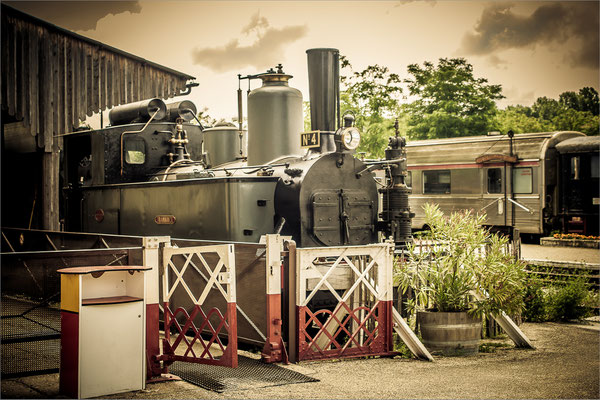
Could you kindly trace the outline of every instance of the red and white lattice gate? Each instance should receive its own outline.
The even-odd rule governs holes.
[[[314,248],[305,248],[297,249],[296,258],[298,272],[296,297],[298,332],[298,361],[334,358],[356,357],[393,354],[392,339],[393,322],[392,317],[392,281],[393,245],[389,243],[364,246]]]
[[[165,247],[163,253],[163,275],[164,325],[163,354],[159,357],[167,366],[176,361],[181,361],[233,367],[237,367],[237,331],[235,261],[234,244],[180,248]],[[220,302],[216,302],[214,297],[217,290]],[[210,307],[204,306],[211,295]],[[176,297],[177,304],[172,303]],[[225,344],[223,337],[227,338]]]

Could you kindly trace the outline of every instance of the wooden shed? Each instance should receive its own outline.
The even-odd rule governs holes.
[[[2,167],[2,226],[33,227],[59,231],[60,155],[63,135],[76,130],[87,117],[115,106],[149,98],[170,98],[191,91],[193,77],[64,29],[2,4],[1,51]]]

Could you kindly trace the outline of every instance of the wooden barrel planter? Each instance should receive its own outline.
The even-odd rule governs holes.
[[[433,312],[421,311],[417,313],[417,319],[424,345],[431,352],[446,355],[467,355],[479,353],[478,352],[482,326],[481,318],[475,318],[469,315],[465,312]]]

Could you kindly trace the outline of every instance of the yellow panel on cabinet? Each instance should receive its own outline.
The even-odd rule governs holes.
[[[79,313],[79,289],[80,275],[70,274],[61,274],[61,310],[69,311]]]

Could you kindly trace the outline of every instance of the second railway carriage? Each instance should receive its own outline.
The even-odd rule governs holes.
[[[426,229],[423,207],[425,203],[436,203],[444,213],[467,209],[487,215],[486,224],[511,233],[513,227],[526,234],[546,234],[561,227],[560,215],[564,208],[561,203],[560,188],[559,154],[555,145],[569,139],[586,136],[581,132],[564,131],[560,132],[529,133],[510,135],[493,134],[482,136],[416,141],[407,144],[408,184],[413,187],[410,199],[410,208],[416,214],[412,221],[412,229]],[[597,219],[599,213],[596,207],[595,214]]]
[[[599,235],[600,181],[600,136],[584,137],[577,137],[563,141],[556,146],[559,156],[559,166],[560,172],[559,176],[560,210],[559,218],[562,232],[577,233],[587,235]]]

